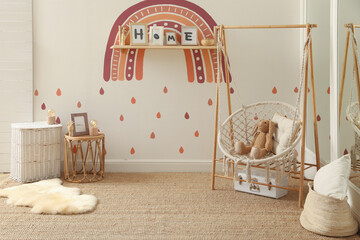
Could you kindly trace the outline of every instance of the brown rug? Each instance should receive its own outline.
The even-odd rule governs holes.
[[[292,239],[329,239],[312,233],[302,228],[299,222],[299,216],[302,210],[298,208],[298,194],[292,191],[286,196],[279,200],[237,192],[233,190],[231,181],[218,179],[215,192],[210,190],[210,173],[108,173],[103,181],[96,183],[77,184],[65,183],[63,185],[78,187],[85,193],[94,195],[100,200],[97,209],[93,212],[88,214],[67,216],[63,215],[39,215],[29,213],[31,208],[8,206],[5,199],[0,199],[0,239],[128,239]],[[5,175],[0,175],[0,187],[7,187],[17,184]],[[358,235],[347,239],[360,239]]]

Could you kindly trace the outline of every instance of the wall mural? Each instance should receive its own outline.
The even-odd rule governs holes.
[[[118,25],[122,25],[126,30],[126,45],[130,44],[129,24],[134,22],[139,23],[147,23],[149,27],[155,25],[164,27],[166,32],[170,30],[176,33],[177,40],[180,42],[181,36],[181,26],[197,26],[198,30],[198,43],[204,38],[213,38],[213,28],[217,25],[213,18],[204,10],[198,6],[190,2],[182,0],[147,0],[134,5],[123,12],[114,23],[108,41],[105,56],[103,77],[105,81],[114,80],[131,80],[135,77],[138,81],[143,79],[143,62],[145,51],[144,49],[111,49],[112,45],[119,45]],[[217,61],[216,50],[184,50],[187,72],[188,82],[194,82],[195,80],[199,83],[209,82],[213,82],[217,71]]]

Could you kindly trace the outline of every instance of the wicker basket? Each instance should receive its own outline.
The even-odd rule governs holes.
[[[322,235],[336,237],[341,237],[350,236],[356,234],[358,230],[358,224],[352,215],[349,204],[347,202],[347,198],[341,200],[319,194],[313,190],[312,183],[309,183],[309,192],[306,199],[303,211],[300,217],[300,222],[303,227],[308,230],[315,233]]]
[[[11,157],[11,170],[10,177],[19,182],[31,182],[44,179],[58,177],[60,176],[60,154],[61,132],[62,126],[59,124],[53,125],[49,125],[45,122],[31,122],[27,123],[20,123],[12,124]]]

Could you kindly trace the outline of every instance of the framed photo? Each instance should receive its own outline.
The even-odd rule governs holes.
[[[149,36],[149,45],[164,45],[164,27],[162,26],[152,26],[150,27]]]
[[[71,115],[71,119],[74,123],[73,136],[76,136],[89,135],[89,131],[88,118],[87,113],[72,113]]]
[[[181,45],[197,45],[197,27],[195,26],[182,26],[182,32],[181,41]]]
[[[130,45],[147,45],[148,43],[148,33],[147,24],[139,23],[130,23]]]
[[[176,33],[171,31],[167,31],[165,34],[165,44],[168,45],[177,45]]]

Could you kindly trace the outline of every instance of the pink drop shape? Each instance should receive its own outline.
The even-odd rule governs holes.
[[[254,120],[258,120],[258,116],[256,115],[255,114]]]
[[[60,118],[58,116],[56,119],[56,123],[59,124],[61,123]]]
[[[101,87],[99,91],[100,95],[104,95],[104,89]]]
[[[56,92],[57,97],[58,96],[61,96],[62,93],[59,87]]]
[[[81,108],[82,105],[80,101],[78,101],[77,106],[79,108]]]
[[[321,121],[321,119],[320,115],[317,115],[317,121]]]
[[[194,137],[199,137],[199,134],[198,130],[197,130],[194,135],[196,136]]]
[[[295,87],[294,90],[295,93],[298,93],[298,87]]]
[[[328,87],[327,92],[327,94],[330,94],[330,87]]]
[[[184,119],[189,119],[190,117],[187,111],[184,116],[186,118]]]
[[[348,150],[346,148],[344,151],[344,155],[348,154]]]
[[[151,139],[155,139],[155,133],[153,131],[150,136]]]
[[[120,121],[124,121],[124,119],[123,115],[120,115]]]
[[[131,103],[134,104],[136,103],[136,99],[133,97],[132,96]]]
[[[41,108],[43,111],[44,109],[45,111],[46,107],[45,103],[42,103]]]
[[[132,155],[135,154],[135,149],[132,147],[130,151],[130,152]]]
[[[308,94],[310,92],[310,88],[308,88]]]
[[[39,94],[37,88],[34,93],[35,96],[38,96]]]
[[[230,91],[230,93],[233,94],[234,92],[234,90],[231,86]]]
[[[209,98],[208,103],[208,104],[210,107],[213,103],[211,98]]]
[[[183,154],[184,152],[184,150],[182,146],[181,146],[179,150],[180,154]]]
[[[272,93],[275,94],[277,93],[277,88],[275,87],[272,89]]]
[[[164,93],[166,94],[168,91],[167,87],[165,86],[163,90]]]
[[[77,153],[77,147],[78,146],[74,145],[73,149],[72,149],[74,154]]]
[[[161,117],[161,113],[159,111],[156,116],[159,120]]]

